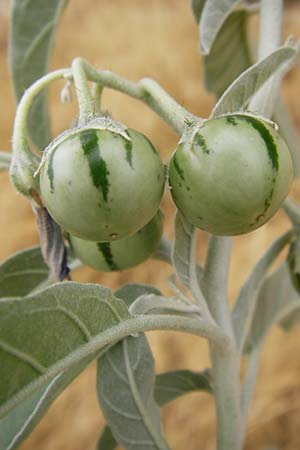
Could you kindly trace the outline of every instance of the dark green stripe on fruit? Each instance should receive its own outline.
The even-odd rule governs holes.
[[[110,184],[108,178],[109,172],[105,161],[101,156],[99,144],[99,140],[98,135],[96,130],[88,130],[81,132],[80,137],[81,143],[84,153],[88,160],[91,176],[94,184],[96,188],[101,190],[105,202],[109,201],[108,200],[108,196]]]
[[[209,154],[210,152],[209,148],[207,146],[204,136],[199,133],[197,133],[194,138],[194,143],[198,144],[202,149],[204,153]]]
[[[180,178],[184,181],[185,177],[184,179],[184,173],[182,169],[181,169],[177,160],[177,158],[176,151],[175,153],[172,160],[173,162],[174,167],[178,174]]]
[[[53,161],[56,149],[54,149],[50,152],[48,165],[47,172],[50,184],[50,189],[51,193],[54,193],[54,176]]]
[[[123,137],[125,144],[126,156],[126,160],[132,168],[132,140],[128,140],[124,138]]]
[[[240,115],[239,118],[246,121],[247,122],[259,133],[261,137],[264,141],[267,148],[268,154],[272,164],[273,167],[277,172],[279,168],[278,154],[276,145],[272,136],[270,132],[264,124],[259,120],[253,117]]]
[[[118,267],[116,263],[114,262],[113,257],[111,250],[110,243],[108,242],[104,242],[102,243],[97,243],[97,245],[99,250],[102,254],[108,266],[111,270],[118,270]]]

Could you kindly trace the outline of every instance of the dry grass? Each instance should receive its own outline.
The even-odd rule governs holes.
[[[57,36],[52,68],[68,66],[74,56],[83,55],[99,68],[111,69],[133,80],[146,76],[154,77],[183,104],[195,114],[208,116],[214,99],[204,91],[198,51],[197,30],[186,0],[101,0],[85,0],[84,2],[72,1],[67,9]],[[275,329],[265,344],[255,400],[251,409],[246,446],[247,450],[259,450],[271,446],[286,450],[300,449],[300,361],[299,357],[300,331],[296,328],[289,335]],[[93,449],[103,422],[95,397],[94,381],[95,373],[94,367],[90,367],[63,394],[55,403],[35,431],[22,446],[22,450],[80,450]],[[172,450],[210,450],[214,448],[214,412],[212,400],[205,395],[197,394],[179,400],[164,409],[164,424]],[[1,210],[0,223],[1,240],[0,257],[4,257],[14,251],[37,242],[37,235],[31,210],[24,199],[15,193],[6,175],[2,173],[0,197]],[[158,371],[184,367],[199,369],[205,368],[209,363],[206,343],[193,337],[170,333],[150,333],[149,337],[156,357]],[[104,96],[104,105],[117,118],[149,135],[166,161],[178,139],[172,131],[143,106],[116,93],[108,92]],[[236,239],[231,270],[230,294],[233,299],[249,269],[261,252],[288,224],[280,212],[270,223],[254,233]],[[154,283],[166,290],[165,279],[169,272],[163,263],[150,261],[135,269],[115,274],[100,274],[84,268],[76,276],[77,280],[103,283],[113,288],[127,281]],[[15,108],[6,68],[7,10],[6,1],[0,2],[1,94],[0,118],[1,130],[1,147],[9,149],[13,116]],[[300,84],[299,73],[295,68],[288,77],[283,89],[296,123],[300,120],[299,97]],[[73,119],[74,108],[58,105],[58,93],[55,89],[52,93],[55,133],[67,128]],[[285,32],[299,37],[300,5],[296,3],[285,15]],[[167,214],[166,231],[171,234],[172,214],[174,210],[167,193],[162,204]],[[206,236],[201,233],[199,253],[203,254],[206,243]],[[299,199],[299,184],[294,189]]]

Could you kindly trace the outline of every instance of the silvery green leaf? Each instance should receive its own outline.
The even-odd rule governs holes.
[[[281,71],[284,73],[290,66],[297,56],[297,48],[290,46],[283,46],[272,53],[262,60],[251,66],[238,77],[226,90],[215,106],[212,113],[212,118],[227,113],[246,110],[252,97],[263,85],[271,76]]]
[[[0,417],[6,414],[17,405],[28,397],[36,390],[43,386],[62,371],[72,367],[88,356],[96,356],[102,348],[116,339],[114,330],[119,330],[121,324],[132,319],[123,301],[115,298],[110,290],[98,285],[65,282],[54,285],[24,298],[1,299],[0,305]],[[94,347],[93,337],[97,337],[97,346]]]
[[[246,346],[245,348],[246,352],[260,345],[272,325],[280,322],[294,312],[298,312],[300,308],[300,295],[295,289],[291,281],[288,270],[287,263],[282,263],[279,268],[266,278],[260,290],[257,301],[250,330],[247,336]]]
[[[205,3],[208,0],[191,0],[191,6],[197,23],[199,23],[201,16]]]
[[[9,64],[14,88],[17,99],[19,101],[25,90],[35,81],[47,72],[56,28],[61,15],[68,0],[54,0],[45,2],[41,0],[13,0],[12,5],[10,37],[9,38]],[[48,109],[47,93],[43,92],[37,97],[32,106],[28,119],[28,129],[35,144],[42,150],[51,140]]]
[[[0,419],[0,450],[15,450],[19,445],[31,432],[39,422],[55,399],[72,381],[82,370],[84,370],[91,361],[90,357],[86,360],[84,360],[74,368],[66,371],[59,374],[47,384],[33,393],[33,394],[21,403],[2,419]]]
[[[183,395],[195,392],[206,392],[212,394],[213,392],[211,377],[208,370],[204,371],[201,373],[195,372],[188,370],[179,370],[175,371],[167,372],[156,375],[154,391],[154,397],[158,405],[162,406],[169,402],[174,400]],[[107,425],[101,434],[98,444],[97,450],[114,450],[118,445],[113,436],[109,427]]]
[[[300,307],[299,310],[293,311],[280,321],[280,325],[285,331],[289,331],[295,326],[299,326],[300,324]]]
[[[189,302],[177,297],[165,297],[160,295],[150,294],[144,294],[136,299],[130,306],[129,311],[133,314],[153,314],[157,313],[178,314],[200,314],[200,311],[197,305],[195,305]]]
[[[160,406],[161,406],[185,394],[200,391],[204,391],[213,394],[212,380],[208,370],[201,373],[195,372],[188,370],[176,370],[178,371],[165,372],[157,375],[155,385],[155,399]]]
[[[250,53],[248,45],[247,34],[248,12],[241,10],[231,13],[223,24],[216,38],[210,51],[209,55],[203,57],[205,82],[207,90],[211,91],[219,98],[232,82],[252,64]]]
[[[115,297],[122,299],[128,307],[139,297],[143,295],[152,294],[157,295],[161,295],[161,294],[160,290],[153,286],[140,283],[129,283],[122,286],[117,290],[114,293]]]
[[[169,449],[162,433],[160,421],[160,411],[154,399],[154,385],[155,381],[154,362],[150,348],[144,334],[137,337],[129,337],[118,343],[107,352],[98,361],[97,384],[99,403],[115,438],[127,450],[165,450]]]
[[[241,0],[208,0],[205,4],[202,11],[200,22],[200,36],[201,50],[203,54],[209,54],[210,51],[218,33],[225,21],[239,3],[241,3]]]
[[[279,97],[276,103],[273,115],[273,119],[277,124],[279,128],[280,133],[286,142],[290,151],[293,163],[293,171],[294,177],[299,177],[300,158],[300,154],[299,150],[300,144],[300,138],[299,131],[297,131],[293,125],[291,116],[284,103],[283,99],[279,95]]]
[[[232,318],[236,339],[239,347],[242,350],[247,332],[251,324],[254,313],[255,314],[259,291],[267,272],[274,261],[281,251],[288,243],[292,237],[292,232],[287,232],[274,241],[264,254],[255,265],[241,289],[232,313]]]
[[[5,171],[3,170],[8,170],[10,166],[11,160],[11,155],[9,152],[1,151],[0,152],[0,172]]]
[[[44,262],[41,252],[40,247],[33,247],[19,252],[11,256],[0,264],[0,297],[15,297],[24,296],[28,294],[39,285],[47,279],[48,275],[48,268]]]
[[[296,290],[300,293],[300,237],[296,235],[296,238],[291,242],[287,260],[291,280]]]
[[[175,233],[171,257],[173,265],[175,268],[177,276],[185,287],[189,289],[193,281],[192,279],[195,275],[195,239],[196,241],[195,232],[195,227],[188,222],[178,211],[175,218]]]

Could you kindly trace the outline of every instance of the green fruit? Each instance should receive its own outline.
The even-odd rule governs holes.
[[[102,118],[81,128],[68,131],[57,138],[47,149],[39,171],[41,197],[50,214],[61,227],[71,234],[89,240],[104,242],[122,238],[134,233],[148,223],[158,210],[164,190],[165,176],[164,166],[157,152],[148,139],[142,134],[129,128],[125,129],[119,124],[107,118]]]
[[[171,159],[169,170],[169,183],[172,196],[177,207],[190,223],[199,228],[217,235],[236,235],[246,233],[256,229],[269,220],[278,210],[289,191],[292,180],[292,161],[287,146],[279,134],[273,123],[249,114],[230,114],[206,121],[192,133],[182,139]]]
[[[113,271],[127,269],[137,265],[149,258],[153,253],[157,247],[162,235],[163,227],[163,213],[159,210],[152,220],[145,226],[135,234],[113,242],[102,242],[100,243],[84,240],[74,236],[69,236],[70,244],[75,254],[83,263],[100,271]]]

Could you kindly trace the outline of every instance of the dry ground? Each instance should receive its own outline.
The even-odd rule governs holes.
[[[186,0],[93,0],[73,1],[67,8],[57,36],[52,69],[69,65],[73,57],[80,55],[86,57],[99,68],[111,69],[133,80],[146,76],[154,77],[180,102],[194,113],[204,117],[209,115],[214,99],[203,90],[202,71],[198,53],[197,29]],[[275,329],[268,339],[264,348],[256,395],[251,409],[246,446],[247,450],[259,450],[272,446],[285,450],[300,450],[300,331],[296,328],[289,335]],[[22,450],[82,450],[93,449],[104,420],[96,402],[94,385],[95,369],[90,366],[63,394],[55,403],[37,428],[22,446]],[[195,394],[179,400],[164,409],[163,416],[165,428],[172,450],[212,450],[214,446],[214,410],[212,400],[203,394]],[[38,242],[32,212],[24,199],[15,193],[6,175],[1,174],[0,257],[4,258],[12,252]],[[177,138],[171,130],[143,106],[116,93],[105,92],[104,105],[118,119],[148,135],[166,160],[176,144]],[[209,364],[206,343],[193,337],[169,333],[150,333],[149,337],[156,357],[158,371],[187,367],[195,369],[205,368]],[[232,300],[249,269],[260,253],[287,225],[287,221],[280,212],[270,223],[252,234],[235,239],[231,275],[230,295]],[[8,9],[6,0],[0,0],[1,90],[0,119],[1,133],[0,140],[1,148],[9,149],[13,117],[15,107],[6,67],[7,23]],[[135,269],[115,274],[104,275],[84,268],[74,276],[77,280],[103,283],[113,288],[127,281],[135,281],[158,284],[162,289],[166,289],[165,279],[170,270],[162,263],[150,261]],[[295,68],[287,78],[283,89],[295,121],[299,125],[300,75]],[[58,91],[52,91],[55,134],[67,128],[73,119],[74,109],[58,104]],[[300,3],[294,1],[294,6],[288,9],[284,18],[285,34],[300,35]],[[166,231],[171,235],[173,207],[167,192],[163,204],[167,216]],[[207,237],[200,233],[199,255],[203,255]],[[300,192],[296,185],[295,195]]]

